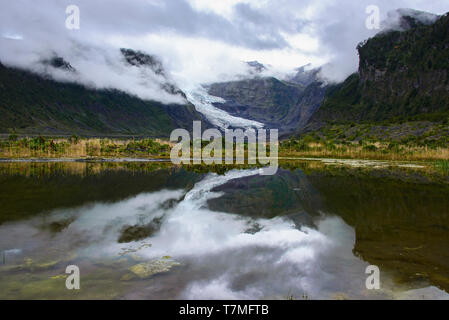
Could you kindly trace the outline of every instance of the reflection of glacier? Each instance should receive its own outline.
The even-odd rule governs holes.
[[[382,272],[382,289],[377,292],[367,292],[365,285],[367,264],[353,254],[356,232],[340,218],[331,216],[322,216],[316,222],[317,229],[298,225],[288,216],[263,219],[227,213],[225,206],[218,211],[211,211],[207,201],[222,196],[222,192],[214,189],[232,180],[257,176],[259,170],[228,171],[225,175],[209,174],[188,190],[183,189],[175,190],[162,189],[112,203],[93,203],[70,209],[58,209],[51,213],[24,221],[0,225],[0,250],[5,250],[9,262],[23,263],[23,259],[38,260],[46,257],[44,261],[65,259],[65,254],[70,254],[70,264],[93,262],[97,268],[112,268],[122,274],[129,271],[129,267],[143,261],[147,263],[169,256],[181,264],[175,269],[145,282],[135,281],[135,286],[122,298],[139,298],[227,299],[252,299],[298,297],[305,293],[310,297],[324,299],[333,298],[336,292],[343,292],[350,298],[397,298],[415,299],[424,295],[436,298],[448,298],[446,293],[434,287],[429,287],[416,291],[392,292]],[[124,244],[116,242],[125,226],[145,226],[155,219],[161,222],[158,230],[145,239]],[[57,221],[70,221],[64,229],[51,233],[44,226]],[[107,269],[104,280],[111,275],[111,269]],[[0,287],[4,278],[0,267]],[[60,264],[65,268],[65,262]]]
[[[201,87],[191,90],[185,90],[186,95],[188,100],[194,105],[197,111],[205,115],[210,122],[214,125],[222,129],[226,129],[230,127],[239,128],[263,128],[264,124],[256,121],[246,119],[233,116],[226,112],[214,106],[213,103],[219,103],[225,101],[221,98],[209,95],[203,87]]]

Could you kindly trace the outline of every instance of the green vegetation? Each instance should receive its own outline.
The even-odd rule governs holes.
[[[384,123],[378,124],[372,123],[356,124],[352,122],[348,124],[339,124],[329,125],[310,133],[302,135],[302,138],[310,141],[327,141],[331,143],[348,142],[359,142],[357,143],[369,142],[373,143],[377,142],[390,143],[392,147],[399,144],[412,146],[416,146],[434,148],[440,147],[445,148],[449,147],[449,125],[445,124],[419,121],[414,122],[392,123]]]
[[[137,140],[90,139],[82,139],[75,135],[67,139],[63,138],[52,138],[40,136],[32,138],[25,137],[19,140],[16,136],[7,140],[0,141],[0,157],[7,158],[27,158],[31,157],[36,158],[72,158],[76,157],[80,158],[91,157],[123,157],[127,156],[142,157],[152,157],[165,158],[169,156],[170,150],[170,146],[164,142],[149,138]]]
[[[386,134],[385,127],[381,130],[376,126],[367,125],[365,126],[336,125],[326,127],[320,131],[314,132],[296,139],[294,138],[281,142],[279,152],[281,157],[295,156],[296,157],[316,157],[362,159],[387,160],[445,160],[449,159],[449,136],[443,132],[437,139],[435,135],[425,134],[420,137],[412,135],[398,135],[394,140]],[[381,132],[378,135],[373,133],[377,131]]]
[[[449,160],[439,160],[434,163],[435,168],[440,171],[444,174],[449,176]]]
[[[358,47],[360,61],[358,74],[354,74],[341,84],[331,86],[328,90],[325,100],[320,109],[314,116],[312,122],[316,125],[358,123],[399,123],[405,121],[428,121],[447,124],[449,120],[449,93],[447,89],[449,82],[449,48],[447,44],[449,40],[449,14],[439,19],[435,24],[428,26],[416,26],[412,29],[404,32],[397,31],[380,34],[362,43]]]
[[[183,188],[188,184],[194,184],[202,176],[165,162],[60,162],[32,163],[16,162],[14,163],[0,163],[0,200],[2,204],[0,219],[0,225],[5,222],[23,219],[38,214],[44,214],[58,207],[76,207],[86,203],[101,201],[108,202],[120,201],[143,192],[153,192],[162,188],[177,189]],[[57,229],[58,225],[48,226]]]
[[[90,89],[78,84],[57,82],[39,75],[17,69],[5,67],[0,62],[0,132],[6,133],[11,132],[34,134],[80,134],[92,136],[96,134],[109,135],[142,135],[156,137],[167,137],[174,128],[190,128],[193,120],[200,120],[201,118],[192,105],[165,105],[152,101],[144,101],[134,96],[115,90],[98,90]]]
[[[386,129],[371,125],[358,126],[346,125],[335,125],[319,131],[280,142],[279,157],[315,157],[390,160],[449,160],[449,139],[446,133],[447,127],[441,127],[430,129],[420,137],[410,134],[402,127]],[[31,138],[10,137],[0,141],[0,157],[5,159],[26,158],[118,158],[127,157],[169,159],[172,145],[167,142],[150,138],[126,140],[93,138],[87,139],[74,136],[67,138],[53,138],[40,136]],[[213,171],[219,173],[225,173],[227,167],[234,167],[235,165],[224,166],[203,164],[190,166],[192,171],[199,172]],[[244,146],[245,158],[245,167],[256,167],[261,165],[248,165],[248,146],[246,142]],[[225,147],[223,143],[222,153],[225,158]],[[409,123],[408,130],[416,130]],[[210,142],[202,141],[203,148]],[[402,132],[401,136],[396,132]],[[268,145],[267,151],[271,150]],[[394,141],[391,136],[395,136]]]

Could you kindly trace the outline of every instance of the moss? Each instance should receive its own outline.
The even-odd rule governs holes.
[[[160,260],[155,260],[148,262],[138,264],[133,266],[128,269],[136,275],[141,278],[148,278],[156,274],[168,272],[172,268],[181,264],[177,262],[167,259]]]
[[[148,224],[144,225],[124,226],[121,231],[121,233],[118,239],[118,243],[127,243],[144,239],[152,236],[155,232],[159,230],[162,221],[161,218],[156,218]]]

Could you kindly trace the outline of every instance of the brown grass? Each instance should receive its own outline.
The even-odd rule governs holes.
[[[439,147],[435,148],[431,148],[427,146],[415,146],[401,145],[397,148],[389,149],[389,144],[377,142],[372,144],[378,149],[373,151],[369,150],[358,144],[343,145],[337,144],[330,148],[323,143],[317,143],[316,142],[308,144],[305,150],[296,150],[292,148],[281,148],[279,153],[281,157],[306,157],[329,158],[367,159],[372,160],[414,161],[437,160],[449,160],[449,148],[445,148]]]
[[[449,148],[437,147],[401,145],[397,145],[393,148],[387,143],[378,142],[367,145],[361,145],[357,143],[343,144],[327,144],[323,142],[312,142],[298,147],[297,145],[291,146],[286,146],[282,144],[279,150],[279,157],[305,157],[328,158],[364,159],[375,160],[412,161],[439,160],[449,160]],[[151,154],[147,152],[130,152],[125,148],[129,143],[138,142],[138,140],[126,139],[128,140],[91,138],[89,139],[81,139],[76,142],[71,142],[66,139],[60,139],[46,140],[47,142],[51,141],[58,146],[57,150],[48,147],[44,148],[33,148],[18,141],[13,142],[3,141],[0,145],[0,158],[14,159],[15,158],[68,158],[111,157],[168,158],[168,153]],[[174,144],[164,140],[156,139],[155,141],[166,145],[173,146]]]
[[[14,159],[21,158],[79,158],[102,157],[113,157],[136,156],[138,155],[121,151],[120,149],[125,147],[130,143],[135,141],[131,139],[124,140],[116,139],[109,139],[91,138],[89,139],[81,139],[76,142],[77,143],[71,142],[67,139],[51,139],[55,145],[63,146],[56,151],[49,148],[35,150],[28,146],[22,145],[19,141],[0,146],[0,158]],[[172,146],[172,143],[159,139],[154,139],[154,141]],[[154,155],[139,153],[138,157],[154,157]],[[106,151],[104,150],[109,146],[116,146],[116,148]]]

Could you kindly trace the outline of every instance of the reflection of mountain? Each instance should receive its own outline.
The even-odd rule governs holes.
[[[322,213],[339,215],[347,223],[355,229],[356,237],[354,252],[367,262],[377,265],[383,270],[392,274],[397,284],[409,285],[413,287],[425,286],[429,283],[449,292],[449,253],[446,246],[449,241],[449,187],[445,185],[432,185],[425,177],[418,174],[410,175],[403,171],[391,172],[378,171],[366,172],[355,169],[338,169],[334,170],[310,168],[305,167],[305,171],[298,170],[290,171],[280,169],[277,175],[268,177],[254,176],[230,181],[214,190],[224,192],[220,198],[209,200],[208,205],[212,210],[229,212],[256,217],[269,218],[282,215],[292,218],[292,214],[299,213],[300,225],[315,220]]]
[[[306,213],[309,215],[316,216],[322,208],[320,198],[318,194],[309,183],[307,177],[299,170],[293,172],[280,169],[276,175],[272,176],[259,176],[259,175],[232,180],[212,191],[224,192],[224,195],[218,198],[209,200],[208,205],[213,210],[224,210],[227,212],[256,217],[272,218],[276,216],[300,213]]]
[[[318,190],[329,212],[339,215],[350,225],[355,228],[356,238],[354,252],[369,263],[377,265],[382,269],[392,273],[397,283],[402,284],[428,282],[449,292],[449,252],[446,247],[449,242],[449,186],[434,185],[424,182],[403,182],[391,179],[360,174],[356,175],[341,172],[334,174],[313,173],[307,176],[312,186]],[[424,177],[417,176],[417,181],[421,180],[426,181]]]
[[[161,170],[161,164],[125,164],[124,167],[98,163],[94,164],[84,163],[38,163],[31,165],[27,163],[0,164],[0,175],[1,179],[0,190],[1,197],[8,199],[3,206],[0,218],[0,224],[7,221],[22,219],[39,213],[43,213],[58,208],[71,208],[95,202],[117,202],[141,193],[157,191],[161,189],[183,189],[187,186],[191,186],[203,176],[201,175],[167,166]]]

